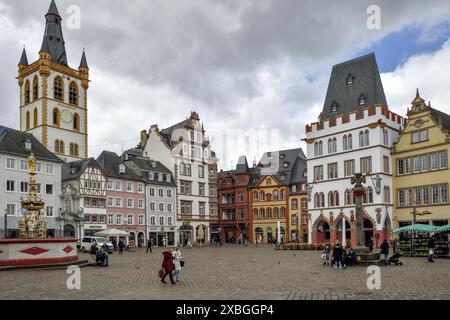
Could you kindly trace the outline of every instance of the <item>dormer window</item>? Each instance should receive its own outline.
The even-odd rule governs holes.
[[[31,151],[32,146],[31,141],[27,139],[25,142],[25,148],[27,151]]]
[[[333,101],[330,108],[330,112],[332,113],[336,113],[338,108],[338,104],[334,101]]]
[[[124,164],[120,164],[119,167],[119,173],[121,174],[125,174],[125,165]]]
[[[352,74],[348,74],[346,81],[347,85],[352,85],[354,82],[354,76]]]
[[[359,105],[361,106],[366,105],[367,99],[365,95],[363,94],[361,94],[359,98]]]

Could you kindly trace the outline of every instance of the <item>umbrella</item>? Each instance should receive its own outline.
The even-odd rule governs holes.
[[[398,228],[393,231],[393,233],[409,232],[428,233],[439,232],[439,227],[427,224],[415,224],[413,225],[409,225],[404,227]]]
[[[95,233],[96,236],[111,237],[127,237],[131,235],[127,232],[121,230],[115,229],[107,229]]]
[[[450,232],[450,225],[443,225],[445,226],[438,227],[437,233],[438,232]]]

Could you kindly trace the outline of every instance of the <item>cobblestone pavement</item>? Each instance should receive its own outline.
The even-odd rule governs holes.
[[[109,256],[110,266],[106,268],[89,266],[81,269],[81,290],[68,290],[66,284],[68,276],[64,270],[17,270],[0,272],[0,299],[173,299],[198,299],[219,300],[248,299],[252,300],[277,299],[285,300],[314,299],[450,299],[450,260],[440,259],[433,264],[428,263],[425,258],[402,258],[403,266],[381,267],[381,290],[369,290],[366,284],[368,276],[365,267],[351,267],[341,270],[322,266],[319,252],[301,251],[277,251],[270,247],[253,247],[225,246],[181,249],[186,262],[182,275],[182,281],[175,285],[161,283],[157,275],[162,259],[162,249],[157,248],[147,254],[143,248],[133,253],[126,252],[121,256],[116,253]],[[88,259],[90,255],[80,254],[80,259]]]

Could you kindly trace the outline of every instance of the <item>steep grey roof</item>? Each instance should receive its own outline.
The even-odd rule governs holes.
[[[45,14],[46,22],[45,31],[41,48],[41,51],[50,53],[52,61],[59,63],[63,65],[68,65],[64,39],[62,31],[61,23],[62,19],[59,13],[54,0],[52,0],[48,11],[46,15]]]
[[[375,103],[387,106],[386,100],[374,52],[336,65],[334,65],[332,70],[327,93],[320,121],[321,122],[329,118],[334,125],[336,116],[343,114],[345,119],[348,119],[348,113],[354,111],[361,113],[363,109],[369,105],[373,107]],[[366,104],[360,107],[359,101],[362,94],[366,99]],[[347,84],[348,76],[353,78],[353,84]],[[332,112],[332,104],[336,105],[336,112]]]
[[[123,152],[122,156],[128,155],[133,157],[138,156],[142,156],[142,149],[136,148],[133,148],[129,149]]]
[[[249,168],[246,156],[240,156],[236,167],[236,174],[247,173],[249,173]]]
[[[432,117],[436,120],[435,121],[441,124],[446,130],[450,130],[450,115],[447,114],[443,112],[430,107],[429,106]]]
[[[176,186],[172,172],[162,164],[160,162],[151,160],[146,158],[138,157],[134,157],[130,159],[125,161],[124,160],[125,165],[133,171],[135,175],[139,175],[146,183],[153,184],[171,186],[176,187]],[[163,181],[159,181],[155,174],[155,180],[152,180],[147,177],[142,177],[141,172],[142,170],[155,173],[159,175],[160,174],[169,174],[171,177],[171,182],[167,182],[164,178]]]
[[[121,158],[116,153],[107,151],[103,151],[96,160],[103,170],[106,176],[106,177],[113,178],[123,179],[136,180],[142,181],[143,179],[130,170],[129,168],[125,166],[125,173],[120,173],[119,166],[124,163]]]
[[[172,135],[175,130],[180,129],[185,129],[185,126],[189,124],[189,119],[186,119],[176,124],[164,129],[160,130],[160,134],[167,144],[172,148],[178,143],[178,140],[172,140]]]
[[[31,142],[31,151],[34,155],[36,159],[62,163],[63,161],[52,153],[31,134],[12,129],[4,126],[0,126],[0,153],[4,153],[14,155],[28,157],[30,152],[25,149],[25,141],[28,140]]]
[[[62,181],[74,180],[78,179],[88,166],[92,167],[97,168],[104,174],[104,172],[102,168],[97,162],[94,158],[87,158],[89,159],[85,159],[72,162],[68,163],[65,163],[62,168]]]
[[[285,185],[302,181],[307,180],[300,178],[303,173],[303,171],[306,167],[306,158],[302,149],[297,147],[296,149],[284,150],[273,152],[268,152],[264,153],[258,165],[259,169],[265,168],[269,168],[274,165],[278,165],[276,173],[272,175],[281,183]],[[262,173],[260,172],[257,174],[264,174],[264,170]],[[278,164],[275,158],[278,157]]]
[[[79,67],[80,68],[89,68],[88,65],[84,49],[83,52],[81,60]]]
[[[29,64],[28,61],[26,53],[25,47],[24,47],[22,52],[20,60],[19,65],[27,65]]]

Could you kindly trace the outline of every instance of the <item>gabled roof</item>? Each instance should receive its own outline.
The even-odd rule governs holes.
[[[294,176],[298,176],[297,171],[301,171],[301,175],[304,169],[302,165],[298,165],[297,162],[300,161],[306,164],[306,158],[301,148],[296,149],[284,150],[272,152],[268,152],[264,153],[258,165],[261,170],[259,174],[265,174],[264,168],[269,169],[272,165],[272,170],[278,170],[274,173],[271,173],[275,178],[283,184],[289,184]]]
[[[430,107],[429,107],[431,114],[435,121],[443,126],[444,129],[449,130],[450,130],[450,115],[447,114],[443,112]]]
[[[119,157],[116,153],[107,151],[103,151],[96,160],[103,170],[106,176],[106,177],[113,178],[123,179],[136,180],[142,181],[143,179],[139,176],[132,172],[129,168],[125,166],[124,162],[121,157]],[[119,167],[122,163],[125,167],[125,173],[120,173]]]
[[[132,170],[133,168],[138,169],[133,173],[136,175],[140,174],[141,171],[146,171],[155,173],[160,174],[169,174],[171,177],[171,182],[167,182],[164,178],[162,182],[157,179],[151,180],[145,177],[141,177],[144,181],[150,184],[164,185],[171,186],[176,186],[172,172],[161,163],[157,161],[151,160],[147,158],[138,157],[134,157],[130,159],[123,162]]]
[[[64,39],[62,31],[61,23],[62,19],[59,13],[54,0],[52,0],[48,11],[45,16],[46,20],[45,31],[41,48],[41,51],[50,53],[52,61],[68,66]]]
[[[382,84],[378,67],[374,53],[366,55],[335,65],[332,70],[322,113],[319,122],[322,122],[329,118],[334,125],[336,116],[344,115],[344,119],[348,119],[348,114],[354,110],[361,114],[363,109],[369,106],[374,106],[374,104],[380,104],[387,106],[385,95]],[[359,105],[360,95],[364,95],[366,102],[363,106]],[[334,103],[337,112],[333,112],[331,107]],[[352,84],[347,84],[348,78],[352,78]]]
[[[87,169],[85,168],[92,167],[97,168],[106,176],[102,168],[97,162],[94,158],[87,158],[89,159],[85,159],[72,162],[68,163],[65,163],[62,168],[62,181],[76,180],[76,179],[80,178],[81,174]]]
[[[58,157],[51,152],[31,134],[12,129],[4,126],[0,126],[0,153],[3,153],[20,156],[27,157],[29,156],[30,152],[25,149],[25,141],[28,140],[31,142],[31,151],[34,155],[36,159],[62,163],[63,161]]]

